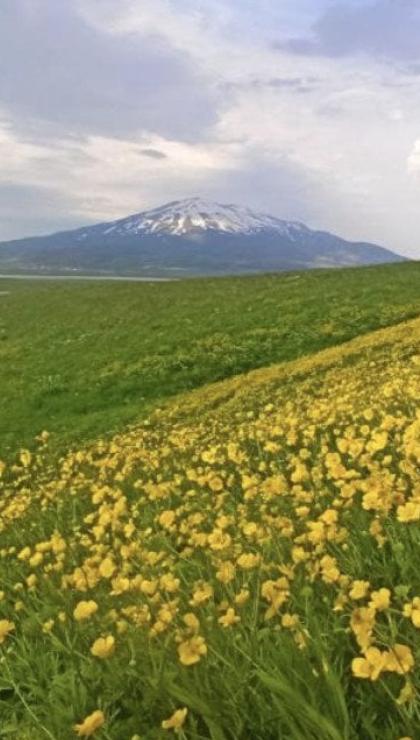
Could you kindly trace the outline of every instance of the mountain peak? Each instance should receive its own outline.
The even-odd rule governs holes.
[[[379,246],[360,242],[353,243],[324,231],[314,231],[296,221],[288,221],[238,205],[215,202],[198,197],[179,200],[111,222],[102,223],[52,235],[0,244],[0,266],[7,271],[11,269],[46,272],[56,270],[76,272],[85,270],[110,273],[170,276],[233,274],[368,264],[398,261],[403,259]]]
[[[185,236],[207,231],[219,232],[229,234],[250,234],[268,230],[284,234],[290,234],[294,231],[307,228],[300,223],[281,220],[268,214],[256,212],[249,208],[232,204],[223,204],[196,196],[171,202],[157,208],[151,209],[117,221],[111,224],[104,230],[104,234],[166,234],[176,236]]]

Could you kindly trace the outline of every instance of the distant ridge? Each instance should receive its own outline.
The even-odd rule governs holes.
[[[353,266],[403,261],[403,257],[375,244],[348,241],[327,232],[312,230],[300,222],[283,220],[242,206],[212,202],[197,197],[172,202],[156,208],[113,221],[41,237],[34,237],[0,243],[0,272],[25,271],[39,273],[79,273],[168,276],[220,275],[331,267]]]

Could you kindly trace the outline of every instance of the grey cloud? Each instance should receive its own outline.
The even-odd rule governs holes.
[[[275,77],[261,82],[261,84],[275,89],[284,90],[293,90],[300,93],[304,93],[309,92],[315,88],[318,81],[316,78],[310,77],[294,77],[296,78],[288,77]]]
[[[257,77],[240,82],[233,82],[225,83],[220,87],[225,92],[232,92],[236,90],[244,90],[270,88],[280,90],[293,91],[301,93],[310,91],[316,88],[320,80],[315,77],[270,77],[269,78]]]
[[[212,190],[202,194],[224,202],[235,202],[244,204],[286,219],[304,221],[308,223],[316,223],[319,219],[319,202],[324,196],[327,200],[327,194],[323,192],[323,186],[311,173],[295,162],[286,157],[276,160],[271,157],[257,153],[253,154],[249,153],[247,161],[241,169],[227,170],[215,178],[212,184]]]
[[[154,159],[158,160],[167,159],[167,155],[163,152],[162,151],[151,148],[145,148],[141,150],[141,154],[144,156]]]
[[[204,180],[198,175],[196,184],[190,182],[187,188],[181,178],[174,189],[172,183],[161,184],[156,195],[156,204],[196,193],[223,202],[234,202],[255,207],[262,211],[270,212],[281,217],[316,223],[319,219],[318,208],[323,189],[313,177],[299,165],[285,158],[275,161],[269,156],[249,152],[246,163],[239,169],[231,169],[215,172]],[[49,188],[0,182],[0,240],[4,240],[74,228],[89,222],[93,223],[104,219],[87,217],[88,210],[86,199],[66,196]],[[105,207],[110,203],[105,197],[102,203],[95,194],[95,207]],[[130,208],[121,211],[121,217],[129,214]]]
[[[380,59],[403,61],[412,61],[420,58],[420,8],[417,0],[377,0],[373,2],[356,5],[335,4],[324,12],[313,27],[312,37],[295,38],[274,44],[277,48],[301,55],[318,55],[330,57],[343,57],[351,55],[364,54]]]
[[[277,77],[267,80],[266,84],[272,87],[285,88],[293,88],[300,87],[302,83],[302,78],[283,78]]]
[[[0,102],[20,123],[20,127],[31,126],[36,119],[36,128],[41,134],[43,125],[47,137],[52,130],[76,135],[90,133],[115,136],[128,136],[144,128],[163,135],[189,141],[197,139],[205,129],[217,120],[218,102],[204,80],[196,73],[187,55],[169,48],[158,38],[141,38],[134,35],[122,37],[104,34],[88,25],[76,12],[76,4],[53,0],[0,0]]]
[[[50,188],[5,182],[0,184],[0,241],[9,240],[37,234],[43,234],[80,226],[80,216],[69,215],[71,212],[69,198],[63,196]],[[74,208],[77,203],[73,203]]]
[[[406,65],[403,71],[407,74],[415,76],[419,76],[420,74],[420,63],[411,63],[413,64]]]

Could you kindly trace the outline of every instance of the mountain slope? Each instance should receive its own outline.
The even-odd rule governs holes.
[[[193,198],[173,202],[158,208],[115,221],[41,237],[28,238],[0,244],[0,269],[5,271],[66,272],[94,272],[104,274],[187,275],[212,275],[372,264],[401,261],[403,258],[377,245],[360,242],[350,242],[327,232],[311,230],[300,222],[286,221],[239,206],[218,204]]]

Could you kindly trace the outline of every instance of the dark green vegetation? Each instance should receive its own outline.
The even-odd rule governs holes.
[[[347,340],[353,337],[418,315],[420,308],[420,263],[404,263],[390,266],[251,277],[198,280],[160,284],[0,280],[0,386],[2,395],[0,421],[0,454],[5,456],[19,446],[28,444],[36,434],[47,428],[57,443],[70,443],[112,432],[176,393],[255,368],[298,357]]]
[[[215,231],[199,234],[196,241],[188,236],[164,234],[118,237],[101,233],[82,240],[67,233],[8,243],[0,243],[0,272],[7,274],[15,273],[37,275],[81,275],[167,277],[199,277],[240,275],[319,268],[371,265],[406,261],[401,257],[375,244],[349,242],[328,233],[306,230],[292,237],[274,232],[251,234],[228,234]]]

